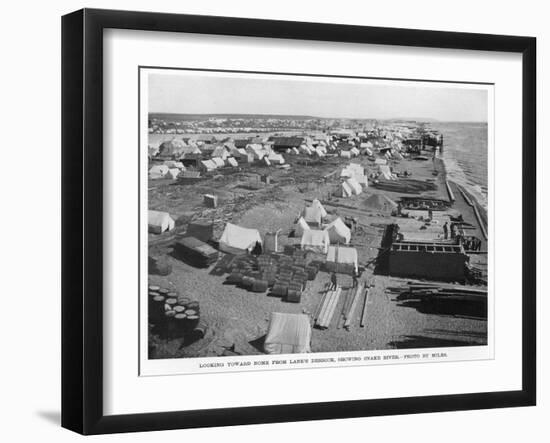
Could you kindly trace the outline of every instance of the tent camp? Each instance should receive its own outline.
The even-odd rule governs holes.
[[[169,170],[168,166],[164,165],[155,165],[150,168],[149,173],[149,178],[154,179],[158,179],[162,178],[167,174]]]
[[[358,195],[362,193],[362,189],[361,186],[355,178],[350,178],[346,180],[346,184],[351,188],[352,192],[354,195]]]
[[[178,158],[184,151],[186,144],[182,140],[178,139],[173,139],[171,140],[162,142],[159,147],[159,151],[158,155],[164,157]]]
[[[305,221],[303,217],[300,217],[296,223],[294,233],[295,237],[299,237],[303,235],[304,231],[309,230],[310,228],[306,221]]]
[[[258,230],[245,228],[229,223],[227,223],[219,241],[219,247],[221,251],[232,254],[242,254],[252,250],[255,246],[257,242],[262,243],[262,239]]]
[[[330,240],[328,232],[324,230],[316,230],[311,229],[304,231],[301,241],[301,250],[308,250],[316,252],[327,253],[329,248]]]
[[[329,233],[330,244],[342,243],[347,244],[351,241],[351,230],[345,224],[339,216],[324,229]]]
[[[148,210],[148,231],[151,233],[161,234],[163,232],[172,230],[175,226],[175,222],[167,212],[158,211],[152,210]]]
[[[311,207],[318,208],[321,213],[321,216],[322,218],[327,217],[328,214],[324,207],[318,199],[314,199],[312,202]]]
[[[310,343],[311,341],[311,324],[308,316],[304,314],[293,314],[273,312],[271,315],[270,322],[264,343],[264,349],[267,354],[311,353]]]
[[[336,246],[329,246],[326,261],[327,270],[331,272],[345,273],[352,274],[358,272],[358,256],[356,248]]]
[[[312,207],[309,207],[305,208],[304,212],[303,217],[307,224],[311,226],[320,226],[322,219],[323,215],[322,214],[322,210],[318,207],[310,206]]]

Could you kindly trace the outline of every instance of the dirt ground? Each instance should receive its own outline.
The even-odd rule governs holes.
[[[368,296],[366,327],[359,326],[364,301],[360,299],[350,329],[338,328],[337,321],[346,297],[341,297],[330,327],[325,330],[313,329],[311,348],[313,352],[461,346],[487,344],[487,322],[481,319],[427,310],[425,306],[399,301],[387,288],[404,285],[408,280],[374,274],[372,261],[378,254],[384,226],[398,220],[390,214],[381,213],[366,206],[365,200],[374,193],[382,193],[397,201],[404,194],[379,190],[371,185],[361,195],[341,199],[333,195],[338,187],[340,169],[350,161],[336,157],[315,163],[300,156],[285,155],[290,168],[286,170],[269,167],[251,166],[227,175],[217,174],[195,185],[183,185],[161,180],[150,181],[149,208],[169,212],[177,222],[176,230],[160,235],[149,234],[149,254],[156,257],[165,256],[174,269],[168,277],[150,275],[150,284],[172,288],[180,294],[200,302],[202,319],[210,326],[205,338],[190,344],[180,339],[169,340],[154,333],[150,333],[150,358],[172,358],[221,355],[229,351],[243,355],[262,354],[262,340],[266,333],[271,312],[312,313],[316,311],[329,278],[327,273],[320,271],[315,280],[308,283],[299,304],[285,302],[279,298],[252,292],[224,283],[226,275],[211,275],[212,268],[198,269],[170,256],[171,248],[190,220],[205,219],[214,221],[216,239],[220,235],[226,222],[257,229],[263,234],[281,229],[279,240],[280,248],[295,241],[290,235],[297,216],[313,198],[322,200],[331,218],[355,216],[359,226],[352,236],[351,245],[358,250],[360,266],[365,268],[361,278],[373,284]],[[448,199],[442,161],[425,161],[403,160],[391,162],[395,171],[408,171],[413,179],[433,181],[438,187],[435,191],[422,192],[426,196]],[[453,189],[456,199],[455,208],[463,212],[464,220],[476,224],[473,209],[467,205],[457,189]],[[214,209],[205,207],[202,200],[205,193],[218,195],[219,205]],[[363,165],[369,173],[376,169],[370,160],[362,156],[351,161]],[[349,276],[339,275],[339,285],[345,288],[352,284]],[[270,184],[262,183],[260,176],[270,175]],[[476,258],[483,266],[485,256]]]

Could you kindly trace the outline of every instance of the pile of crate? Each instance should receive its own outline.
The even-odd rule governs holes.
[[[271,287],[271,295],[283,298],[287,301],[299,303],[308,280],[314,280],[319,270],[319,263],[308,263],[307,255],[302,251],[296,251],[291,255],[275,253],[263,254],[257,257],[250,255],[235,257],[231,264],[231,269],[226,281],[240,286],[251,291],[260,293],[267,292]]]

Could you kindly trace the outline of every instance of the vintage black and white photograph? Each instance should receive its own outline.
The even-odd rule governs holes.
[[[140,68],[140,82],[146,82],[146,92],[140,98],[142,128],[140,145],[142,186],[147,212],[140,215],[147,223],[146,245],[140,245],[147,256],[145,302],[140,312],[147,325],[147,360],[203,358],[216,363],[225,357],[300,354],[322,358],[323,353],[407,350],[414,360],[415,350],[468,348],[487,349],[492,337],[491,306],[490,178],[492,142],[492,85],[411,80],[338,77],[311,75],[207,71],[184,69]]]

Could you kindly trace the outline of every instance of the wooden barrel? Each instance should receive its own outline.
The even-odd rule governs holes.
[[[174,310],[177,314],[181,314],[185,312],[186,310],[186,308],[184,306],[178,305],[174,307]]]
[[[160,295],[155,296],[149,299],[148,308],[148,313],[149,321],[155,324],[159,323],[162,319],[164,315],[164,311],[165,297]]]
[[[191,300],[189,297],[185,296],[181,296],[177,297],[178,304],[182,306],[186,306]]]
[[[243,287],[247,288],[247,289],[252,287],[254,280],[255,279],[249,276],[243,276],[241,284]]]
[[[174,322],[173,335],[173,337],[181,337],[185,334],[187,326],[187,315],[184,313],[177,313],[179,314],[175,314],[173,322]]]
[[[176,298],[178,297],[178,293],[175,291],[172,291],[168,292],[166,296],[169,298]]]
[[[252,286],[252,291],[254,292],[263,293],[261,292],[266,292],[268,288],[268,283],[266,280],[256,279],[255,279]]]
[[[290,289],[289,287],[286,299],[286,301],[295,303],[299,303],[301,300],[301,291],[296,290],[294,289]]]
[[[283,283],[275,283],[272,289],[272,294],[277,296],[286,297],[288,289],[287,285]]]
[[[148,291],[158,292],[160,289],[160,287],[156,285],[149,285],[148,289],[150,290]]]
[[[172,291],[171,290],[166,288],[161,288],[158,290],[159,294],[166,296],[167,296],[168,293]]]
[[[197,337],[198,338],[203,338],[206,334],[208,327],[207,323],[202,320],[199,319],[193,330],[193,335]]]
[[[154,298],[156,296],[160,295],[159,293],[155,291],[151,291],[149,290],[148,294],[150,298]]]
[[[233,284],[239,284],[242,282],[243,274],[239,272],[234,272],[236,273],[231,273],[227,278],[227,282]]]
[[[200,305],[198,301],[192,301],[188,303],[186,307],[189,309],[196,311],[197,313],[200,312]]]
[[[175,318],[176,312],[173,310],[168,310],[164,312],[165,322],[165,331],[168,336],[171,337],[173,336],[175,331],[176,325],[174,321],[174,316]]]
[[[178,303],[177,298],[171,297],[172,298],[167,298],[165,303],[170,307],[170,310],[174,310],[173,309]]]

